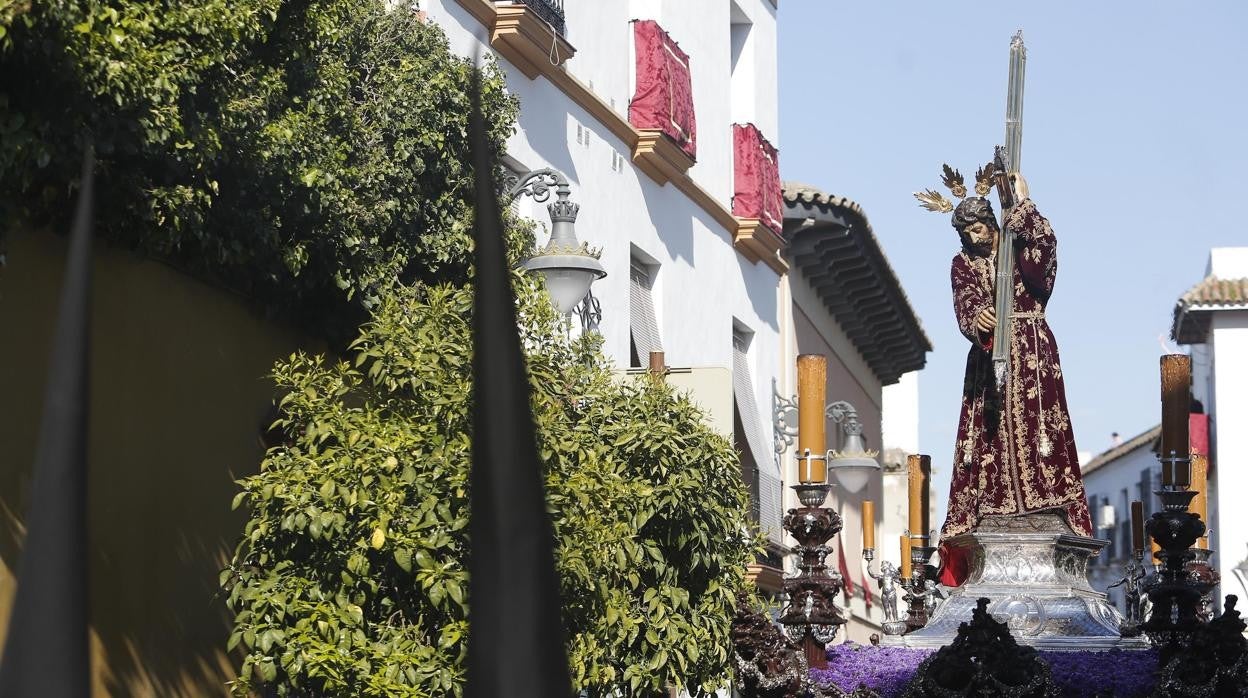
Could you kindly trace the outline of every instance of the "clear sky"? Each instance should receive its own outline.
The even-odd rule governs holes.
[[[941,503],[946,497],[967,344],[953,321],[948,265],[959,244],[947,216],[922,211],[910,193],[940,184],[940,165],[946,161],[971,178],[1002,140],[1009,38],[1022,27],[1028,51],[1021,167],[1038,207],[1052,223],[1059,240],[1059,274],[1047,314],[1059,346],[1078,448],[1096,454],[1109,446],[1111,431],[1128,438],[1160,422],[1158,363],[1177,297],[1203,277],[1210,247],[1248,245],[1248,38],[1248,2],[917,2],[781,0],[779,14],[781,175],[861,203],[934,346],[920,380],[920,449],[933,457]]]

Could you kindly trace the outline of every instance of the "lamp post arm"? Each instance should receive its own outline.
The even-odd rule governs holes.
[[[543,168],[520,175],[510,175],[503,180],[507,188],[507,198],[513,200],[526,193],[539,203],[549,199],[551,188],[554,188],[558,199],[563,200],[570,196],[570,184],[563,174],[551,168]]]

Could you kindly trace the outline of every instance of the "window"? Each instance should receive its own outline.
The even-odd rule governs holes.
[[[760,528],[770,541],[778,544],[783,542],[783,531],[781,523],[782,483],[778,469],[771,455],[755,397],[752,373],[750,369],[749,347],[753,334],[745,327],[733,327],[733,390],[736,445],[742,453],[742,474],[753,495]]]
[[[1145,468],[1140,474],[1140,488],[1141,492],[1140,500],[1143,504],[1143,513],[1146,520],[1154,511],[1154,500],[1155,496],[1153,492],[1155,488],[1153,468]]]
[[[636,368],[648,366],[650,351],[663,351],[653,298],[653,272],[657,265],[648,265],[634,257],[631,264],[630,293],[630,366]]]
[[[736,2],[732,2],[730,13],[730,70],[731,116],[732,121],[738,123],[748,123],[755,119],[755,103],[758,97],[755,85],[755,62],[753,32],[753,25],[749,18]]]

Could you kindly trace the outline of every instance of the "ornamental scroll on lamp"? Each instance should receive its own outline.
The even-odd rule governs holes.
[[[798,481],[804,484],[827,481],[831,474],[847,493],[860,492],[868,482],[872,474],[881,470],[878,460],[878,451],[867,449],[862,435],[863,426],[853,405],[844,401],[823,405],[826,387],[820,388],[818,399],[812,397],[799,406],[794,399],[781,396],[773,387],[773,426],[776,454],[779,459],[797,439]],[[810,385],[826,386],[826,362],[802,361],[799,356],[798,369],[799,383],[806,382]],[[840,449],[826,450],[826,419],[840,425],[842,435]],[[801,433],[807,434],[808,438],[802,439]],[[793,421],[796,412],[796,429]]]

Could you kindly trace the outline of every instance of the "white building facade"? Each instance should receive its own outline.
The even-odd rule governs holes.
[[[1160,462],[1157,456],[1160,426],[1155,426],[1099,454],[1082,465],[1082,475],[1096,537],[1109,541],[1109,545],[1089,564],[1089,580],[1094,589],[1108,593],[1110,602],[1125,614],[1125,595],[1122,586],[1109,587],[1123,578],[1132,552],[1130,502],[1141,501],[1145,516],[1149,516],[1160,507],[1153,492],[1160,487]]]
[[[591,287],[603,313],[598,324],[606,352],[621,370],[645,368],[650,350],[662,350],[671,383],[690,392],[718,429],[735,440],[761,529],[770,543],[768,555],[750,570],[763,591],[779,593],[787,546],[793,543],[780,528],[782,512],[798,503],[787,486],[797,479],[792,451],[776,445],[775,398],[796,394],[795,361],[799,352],[829,355],[829,400],[849,400],[859,409],[870,448],[882,450],[883,390],[921,366],[930,347],[858,204],[838,197],[814,202],[818,230],[790,229],[789,210],[799,202],[781,194],[778,159],[776,2],[772,0],[624,0],[607,4],[590,0],[420,0],[419,9],[446,32],[453,52],[466,56],[493,53],[520,105],[517,129],[507,144],[508,165],[516,174],[549,167],[567,176],[579,211],[575,229],[580,240],[599,249],[607,275]],[[862,642],[878,624],[879,611],[863,604],[859,504],[864,497],[882,501],[883,479],[877,476],[863,493],[830,499],[847,521],[841,541],[856,594],[849,604],[852,617],[869,621],[847,633]],[[917,385],[911,375],[893,401],[898,445],[917,449]],[[847,241],[828,274],[799,242]],[[896,319],[896,334],[868,330],[860,319],[882,311]],[[545,223],[543,205],[524,198],[515,203],[520,214]],[[839,426],[828,422],[830,448]],[[861,287],[863,264],[872,277]]]
[[[1235,594],[1241,598],[1248,594],[1248,509],[1242,500],[1248,489],[1248,452],[1248,247],[1211,249],[1205,277],[1180,298],[1174,310],[1173,336],[1176,341],[1190,346],[1193,370],[1193,397],[1203,404],[1209,417],[1209,501],[1210,543],[1222,579],[1220,595]]]
[[[782,478],[770,441],[769,408],[773,386],[795,355],[783,340],[781,302],[787,295],[787,264],[779,253],[783,242],[778,214],[776,5],[774,0],[628,0],[606,3],[589,0],[526,0],[522,3],[481,0],[418,0],[417,9],[446,33],[453,53],[495,57],[520,105],[516,131],[507,143],[507,166],[517,174],[549,167],[565,175],[571,186],[571,199],[580,206],[575,228],[579,240],[599,249],[606,275],[590,289],[602,309],[598,327],[606,353],[621,371],[646,367],[651,351],[663,351],[671,383],[686,389],[710,413],[710,421],[742,450],[742,473],[752,491],[763,531],[778,545]],[[545,205],[522,196],[515,204],[520,214],[547,224]],[[763,162],[764,178],[744,153]]]

